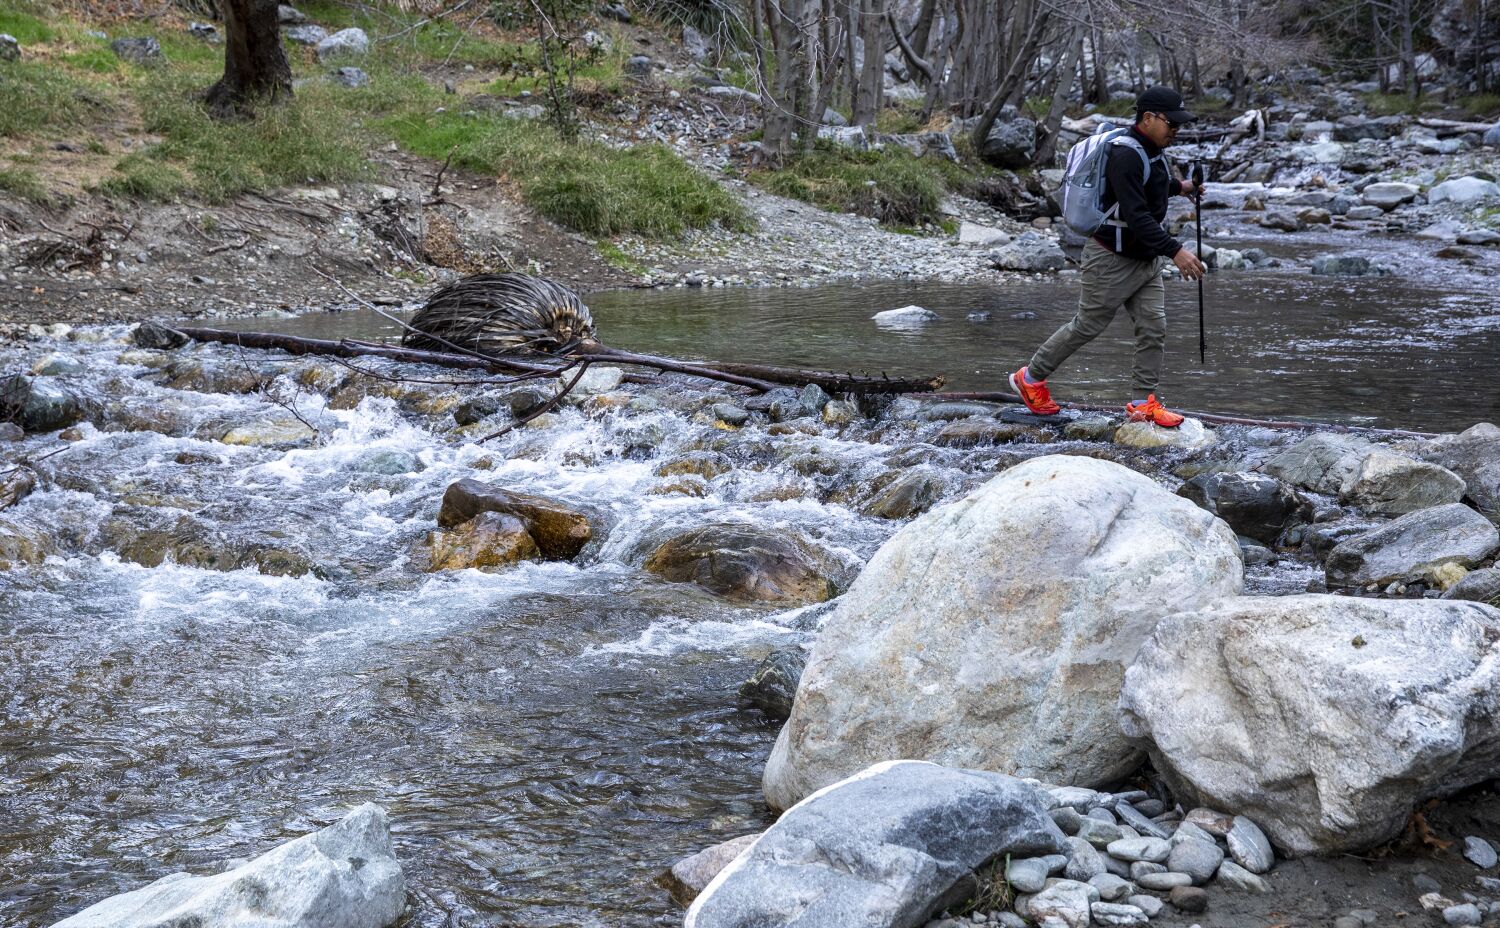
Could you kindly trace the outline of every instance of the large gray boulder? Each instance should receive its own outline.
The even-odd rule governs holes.
[[[1331,853],[1368,848],[1398,835],[1416,804],[1491,778],[1500,763],[1500,611],[1478,604],[1443,601],[1372,600],[1324,595],[1245,597],[1162,620],[1126,675],[1120,706],[1122,729],[1148,747],[1154,762],[1184,804],[1196,803],[1247,817],[1259,824],[1277,847],[1290,854]]]
[[[243,925],[273,928],[383,928],[396,922],[405,905],[404,875],[393,853],[386,814],[377,806],[368,803],[357,808],[335,824],[282,845],[247,863],[213,876],[194,877],[184,873],[169,875],[143,888],[106,899],[56,924],[54,928],[236,928]]]
[[[1350,475],[1358,469],[1360,461],[1376,447],[1370,442],[1358,437],[1333,433],[1317,433],[1303,439],[1272,457],[1261,467],[1262,471],[1292,484],[1314,492],[1336,495]]]
[[[1142,754],[1117,731],[1115,707],[1124,670],[1160,616],[1205,605],[1242,589],[1242,567],[1234,534],[1223,522],[1140,474],[1111,462],[1075,456],[1044,456],[1014,466],[959,501],[933,509],[886,541],[826,620],[800,683],[791,715],[767,761],[764,795],[773,808],[787,808],[810,793],[878,761],[912,757],[1090,787],[1116,780],[1137,766]]]
[[[1447,584],[1450,566],[1472,568],[1500,548],[1500,531],[1482,515],[1462,504],[1456,503],[1413,512],[1373,529],[1342,541],[1331,550],[1325,564],[1326,581],[1330,588],[1351,587],[1422,579]]]
[[[1018,114],[1014,108],[1008,106],[997,117],[980,148],[980,157],[993,166],[1011,169],[1029,167],[1036,153],[1037,139],[1037,127],[1035,121]]]
[[[1382,449],[1376,449],[1362,459],[1358,467],[1347,476],[1339,491],[1341,501],[1361,507],[1371,512],[1387,515],[1402,515],[1422,509],[1459,502],[1464,497],[1465,483],[1461,477],[1440,465],[1417,460]]]
[[[1466,496],[1476,507],[1493,521],[1500,522],[1500,427],[1490,423],[1480,423],[1457,435],[1446,435],[1431,442],[1423,456],[1439,464],[1460,476],[1466,482]]]
[[[916,761],[883,762],[820,790],[793,806],[703,890],[687,913],[683,928],[841,928],[855,924],[867,928],[909,928],[923,924],[935,913],[965,899],[977,889],[972,871],[991,860],[1061,853],[1066,847],[1064,836],[1044,810],[1038,790],[1014,778],[984,771],[953,769]]]

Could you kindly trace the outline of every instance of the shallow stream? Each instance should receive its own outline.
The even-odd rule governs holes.
[[[636,926],[680,923],[680,913],[649,879],[677,857],[767,824],[757,784],[776,727],[736,703],[736,689],[769,648],[808,640],[816,611],[730,604],[691,585],[666,583],[641,569],[657,542],[687,527],[729,521],[802,536],[853,571],[902,523],[864,513],[870,497],[894,472],[924,471],[948,500],[1022,456],[1082,448],[1074,441],[959,450],[931,444],[944,422],[922,420],[913,403],[841,430],[808,420],[797,428],[724,431],[700,413],[717,399],[673,381],[629,389],[629,403],[576,406],[484,445],[484,429],[455,430],[451,407],[477,389],[418,384],[375,389],[360,403],[331,403],[344,368],[205,345],[166,355],[132,351],[121,332],[92,332],[85,339],[0,351],[6,369],[28,366],[49,349],[82,363],[60,380],[94,397],[102,424],[42,463],[48,485],[0,516],[0,535],[29,539],[52,554],[44,562],[0,571],[0,926],[45,926],[97,900],[182,869],[202,874],[328,823],[366,799],[388,809],[414,904],[409,926]],[[1171,285],[1175,360],[1167,388],[1186,405],[1342,420],[1457,428],[1494,415],[1500,309],[1472,278],[1442,290],[1397,279],[1325,280],[1290,271],[1219,275],[1210,285],[1214,325],[1208,367],[1186,364],[1188,285]],[[1035,279],[995,288],[865,284],[812,290],[615,292],[590,299],[607,342],[625,349],[909,373],[945,371],[956,389],[993,389],[1022,352],[1071,312],[1072,281]],[[447,485],[470,476],[567,502],[589,511],[596,538],[574,562],[429,574],[422,546]],[[1108,399],[1127,364],[1118,329],[1069,369],[1074,395]],[[206,563],[221,552],[252,549],[283,574],[140,562],[164,544]],[[274,423],[295,433],[293,411],[318,429],[316,438],[266,446],[224,444],[226,429]],[[273,323],[310,334],[370,335],[388,322],[347,312]],[[868,315],[909,302],[933,307],[943,319],[918,331],[881,331]],[[1252,589],[1300,591],[1317,568],[1294,562],[1252,572]],[[728,469],[704,480],[655,473],[691,451],[720,454]],[[1227,429],[1219,460],[1255,455],[1285,436]],[[277,373],[270,394],[226,392],[242,372]],[[8,453],[37,457],[65,446],[54,435],[31,437]]]

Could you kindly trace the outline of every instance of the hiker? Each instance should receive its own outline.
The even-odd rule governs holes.
[[[1074,318],[1048,338],[1025,366],[1009,376],[1009,383],[1034,415],[1056,415],[1061,409],[1052,399],[1046,381],[1069,356],[1103,332],[1123,304],[1134,323],[1136,343],[1132,376],[1134,397],[1125,407],[1130,421],[1148,421],[1169,428],[1181,425],[1183,417],[1166,409],[1156,398],[1165,340],[1164,287],[1160,272],[1165,258],[1170,258],[1186,280],[1199,280],[1206,270],[1197,256],[1165,231],[1162,225],[1170,196],[1202,194],[1202,185],[1174,178],[1161,151],[1171,145],[1180,126],[1197,118],[1186,110],[1180,92],[1157,85],[1138,96],[1134,126],[1104,140],[1103,190],[1095,195],[1104,217],[1083,249],[1080,305]],[[1075,169],[1070,151],[1069,173]]]

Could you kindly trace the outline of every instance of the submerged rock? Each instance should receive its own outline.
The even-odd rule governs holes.
[[[800,646],[791,646],[774,651],[761,661],[752,675],[739,689],[740,702],[760,709],[769,720],[782,721],[790,716],[797,687],[807,662],[807,652]]]
[[[46,557],[56,552],[55,541],[45,533],[19,521],[0,517],[0,570],[12,570],[27,566],[34,566],[43,562]]]
[[[108,898],[52,926],[56,928],[134,928],[262,926],[281,928],[386,928],[399,918],[405,906],[405,880],[393,852],[386,815],[378,806],[365,803],[335,824],[287,843],[243,865],[213,876],[195,877],[183,872],[162,878],[141,889]]]
[[[1120,701],[1121,728],[1149,749],[1156,766],[1184,802],[1201,802],[1254,819],[1280,848],[1294,855],[1362,850],[1398,835],[1416,804],[1492,777],[1500,744],[1500,611],[1477,605],[1432,601],[1372,600],[1325,595],[1243,597],[1162,620],[1127,673]],[[1268,848],[1257,851],[1251,834],[1237,852],[1235,830],[1228,837],[1237,862],[1256,873],[1269,866]]]
[[[1455,503],[1410,513],[1391,522],[1342,541],[1329,553],[1325,566],[1328,587],[1354,587],[1420,579],[1437,581],[1443,568],[1450,564],[1470,569],[1500,549],[1500,531],[1480,514],[1461,504]]]
[[[861,508],[862,514],[886,519],[903,520],[927,510],[940,498],[947,488],[940,476],[925,470],[917,469],[898,473],[890,480],[873,491]]]
[[[937,313],[919,306],[911,305],[905,307],[879,312],[870,317],[879,325],[903,327],[910,325],[919,325],[934,321],[939,318]]]
[[[1325,255],[1314,258],[1311,267],[1311,273],[1315,275],[1328,276],[1385,276],[1391,273],[1388,269],[1361,256],[1351,255]]]
[[[1064,852],[1064,837],[1044,811],[1038,791],[1017,779],[989,772],[955,769],[904,759],[876,764],[809,797],[789,810],[716,878],[687,911],[684,928],[777,928],[781,926],[856,925],[919,926],[936,913],[969,897],[978,887],[972,871],[989,860]]]
[[[825,601],[838,594],[838,583],[829,575],[837,568],[801,539],[785,532],[741,524],[728,523],[698,527],[673,537],[659,546],[645,561],[645,569],[673,582],[693,582],[720,596],[736,600],[805,604]]]
[[[1234,535],[1223,523],[1141,475],[1114,463],[1080,457],[1049,455],[1014,466],[964,498],[921,515],[884,544],[825,621],[798,691],[794,707],[767,764],[764,781],[767,801],[785,809],[810,793],[880,759],[907,756],[1087,785],[1115,780],[1133,769],[1141,754],[1118,733],[1114,710],[1124,669],[1159,617],[1239,592],[1242,572]]]
[[[560,502],[536,495],[520,493],[472,479],[464,479],[451,484],[445,492],[437,519],[438,525],[443,528],[453,528],[485,512],[495,512],[514,516],[520,519],[544,557],[550,560],[569,560],[576,556],[591,539],[593,534],[592,526],[584,513]]]

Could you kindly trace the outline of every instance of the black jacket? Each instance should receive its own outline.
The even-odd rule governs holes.
[[[1143,164],[1138,151],[1124,145],[1110,145],[1106,167],[1106,183],[1101,202],[1106,210],[1118,200],[1120,206],[1117,215],[1129,228],[1104,225],[1095,236],[1099,245],[1128,257],[1145,260],[1160,256],[1171,257],[1183,246],[1163,229],[1169,198],[1181,192],[1181,182],[1171,175],[1170,168],[1158,147],[1132,127],[1129,132],[1151,158],[1151,172],[1148,182],[1142,183]]]

